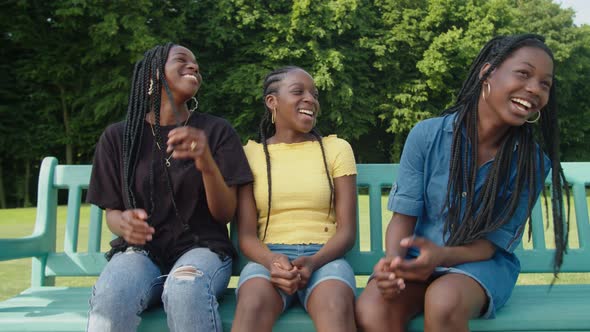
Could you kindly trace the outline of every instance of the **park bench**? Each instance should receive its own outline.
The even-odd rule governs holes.
[[[31,284],[29,289],[14,297],[0,303],[0,331],[85,331],[91,287],[54,287],[54,277],[71,276],[81,277],[99,275],[106,262],[100,247],[102,226],[102,211],[96,206],[90,207],[88,248],[78,248],[78,233],[82,193],[88,187],[91,165],[59,165],[54,157],[44,158],[40,171],[38,190],[37,217],[33,233],[27,237],[12,239],[0,238],[0,261],[30,257],[32,261]],[[473,331],[590,331],[590,284],[562,284],[551,287],[547,285],[518,285],[506,306],[500,310],[494,320],[472,320],[469,325]],[[357,180],[360,193],[369,197],[368,217],[362,216],[356,219],[370,218],[370,243],[361,245],[357,239],[355,247],[346,255],[358,276],[371,274],[374,263],[383,256],[383,226],[388,223],[382,215],[383,195],[396,177],[397,164],[359,164]],[[578,240],[579,246],[570,248],[563,264],[562,272],[590,272],[590,228],[586,195],[586,186],[590,185],[590,162],[580,163],[563,163],[566,176],[573,189],[573,207],[577,222],[570,236]],[[534,224],[532,238],[532,248],[518,248],[518,254],[521,260],[523,273],[546,273],[552,271],[553,250],[546,246],[543,215],[539,201],[532,215]],[[300,306],[296,306],[280,317],[275,326],[275,331],[314,331],[313,324]],[[56,251],[58,190],[68,190],[67,218],[62,252]],[[167,331],[165,312],[161,307],[144,312],[140,331]],[[230,288],[226,292],[220,306],[224,330],[230,331],[236,305],[235,290]],[[410,323],[410,331],[423,331],[423,319],[420,315]],[[246,260],[241,256],[234,266],[233,275],[237,277]],[[232,231],[232,240],[237,239],[236,234]],[[12,280],[0,280],[4,284]]]

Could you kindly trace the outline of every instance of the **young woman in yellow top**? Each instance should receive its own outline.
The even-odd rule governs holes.
[[[249,141],[245,150],[255,181],[239,190],[238,217],[240,249],[251,261],[242,271],[238,287],[238,303],[232,331],[270,331],[278,316],[289,307],[296,296],[310,315],[318,331],[355,331],[353,306],[355,282],[353,269],[342,257],[353,245],[356,233],[356,166],[351,147],[347,142],[334,136],[322,137],[314,128],[319,110],[318,93],[312,77],[303,69],[296,67],[285,67],[267,74],[263,87],[263,94],[266,111],[260,126],[260,143]]]

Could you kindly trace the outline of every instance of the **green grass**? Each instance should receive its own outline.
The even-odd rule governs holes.
[[[0,262],[0,301],[12,297],[30,286],[30,279],[31,259],[20,259]],[[6,209],[0,210],[0,238],[16,238],[32,234],[36,213],[36,208],[23,208],[21,209]],[[369,231],[369,213],[367,196],[359,196],[359,216],[361,220],[359,229],[361,250],[369,250],[370,246]],[[87,245],[89,206],[84,205],[81,210],[80,215],[79,243],[78,247],[82,252]],[[91,286],[95,281],[97,277],[57,277],[55,285],[68,286]],[[590,273],[563,273],[557,281],[558,284],[577,283],[590,284]],[[551,282],[552,274],[522,274],[518,280],[518,284],[547,284]],[[58,250],[63,250],[63,238],[66,216],[66,207],[58,207],[58,235],[57,244]],[[392,213],[386,210],[387,197],[383,196],[382,201],[382,219],[384,232]],[[570,247],[578,248],[578,239],[575,221],[575,216],[573,216],[570,238]],[[102,241],[101,245],[102,251],[106,251],[111,235],[105,225],[102,231]],[[552,240],[553,234],[550,226],[546,232],[546,239],[547,247],[555,247]],[[366,285],[367,277],[362,276],[357,278],[358,285]],[[233,276],[230,285],[237,285],[237,278]],[[524,247],[529,248],[533,245],[525,239]],[[587,199],[590,207],[590,196]]]

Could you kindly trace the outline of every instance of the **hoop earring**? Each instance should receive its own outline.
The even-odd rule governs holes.
[[[274,124],[275,124],[275,120],[277,109],[278,108],[274,107],[272,112],[271,119],[271,123]]]
[[[153,81],[154,80],[150,79],[150,83],[148,91],[148,95],[152,95],[153,91]]]
[[[488,94],[487,95],[489,96],[491,92],[491,84],[489,82],[485,82],[487,83],[483,83],[487,86],[487,90]],[[487,103],[487,98],[484,92],[486,91],[482,90],[482,96],[485,102],[486,101]]]
[[[189,109],[190,113],[192,113],[198,109],[199,103],[197,99],[194,96],[190,99],[195,101],[195,106],[193,108]],[[188,102],[187,103],[188,105]]]
[[[541,116],[540,111],[537,112],[537,117],[533,120],[528,120],[530,119],[525,120],[525,122],[530,123],[534,123],[538,122]]]

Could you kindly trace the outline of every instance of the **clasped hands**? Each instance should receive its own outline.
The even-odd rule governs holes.
[[[400,246],[404,248],[416,247],[420,250],[419,256],[413,259],[407,259],[397,256],[384,257],[374,266],[373,277],[376,281],[377,286],[383,297],[390,300],[398,296],[406,287],[405,281],[413,281],[424,282],[430,277],[436,267],[441,265],[443,258],[442,248],[431,241],[421,237],[408,237],[400,240]]]
[[[311,256],[301,256],[292,261],[291,262],[287,256],[280,254],[275,254],[272,258],[270,266],[271,282],[274,286],[280,289],[290,295],[294,294],[297,290],[305,288],[314,270],[313,264]]]

